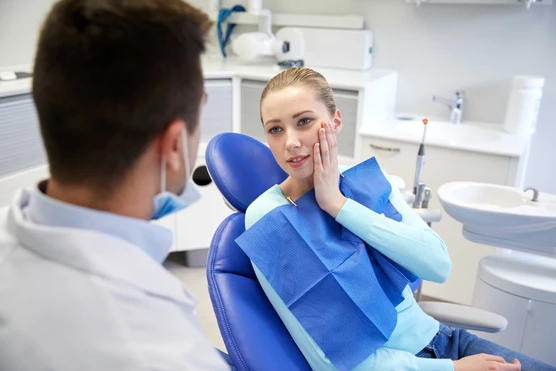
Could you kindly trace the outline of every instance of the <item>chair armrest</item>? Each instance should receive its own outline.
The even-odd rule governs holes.
[[[442,211],[439,209],[412,209],[427,223],[435,223],[440,221],[442,217]]]
[[[502,331],[507,327],[508,323],[506,318],[497,314],[484,310],[468,306],[456,304],[439,302],[424,301],[418,303],[423,311],[437,320],[450,327],[463,328],[463,329],[494,333]]]
[[[404,199],[408,204],[412,205],[415,199],[415,195],[409,190],[404,190],[406,191],[401,191],[401,193]]]

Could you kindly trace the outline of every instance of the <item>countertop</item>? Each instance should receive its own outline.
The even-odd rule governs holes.
[[[425,141],[426,146],[440,147],[512,157],[522,157],[526,151],[530,138],[510,134],[504,131],[502,124],[465,121],[458,125],[447,122],[441,118],[431,118],[427,130]],[[406,121],[393,118],[379,123],[375,122],[368,125],[362,125],[359,131],[359,135],[376,138],[413,143],[421,143],[423,125],[419,120]],[[396,114],[396,117],[418,117],[418,115]],[[408,125],[416,125],[415,130],[407,131]]]
[[[256,63],[248,63],[239,61],[237,58],[231,57],[225,59],[218,55],[206,55],[202,57],[203,72],[205,79],[228,79],[234,77],[238,77],[247,79],[267,81],[283,70],[270,60]],[[331,86],[336,89],[357,90],[365,88],[367,84],[377,79],[397,73],[390,70],[373,68],[366,71],[355,71],[315,67],[314,69],[323,74]],[[4,97],[30,93],[33,78],[26,78],[17,80],[4,82],[0,81],[0,97]],[[10,66],[0,67],[0,71],[12,71],[31,72],[33,66],[29,65],[21,65],[17,66]]]

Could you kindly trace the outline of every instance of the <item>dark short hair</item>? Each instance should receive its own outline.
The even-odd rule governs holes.
[[[176,119],[185,120],[189,132],[195,131],[198,124],[200,102],[203,96],[204,87],[200,56],[205,49],[205,37],[212,24],[206,14],[181,0],[61,0],[53,6],[42,27],[34,67],[33,94],[39,118],[41,131],[52,177],[65,184],[72,185],[85,184],[106,187],[115,186],[132,168],[154,138]]]

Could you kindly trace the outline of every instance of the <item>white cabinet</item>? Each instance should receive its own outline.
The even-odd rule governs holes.
[[[437,194],[438,188],[444,183],[456,181],[473,181],[497,184],[506,184],[515,172],[516,161],[509,157],[477,153],[439,147],[427,146],[422,179],[431,189],[434,195],[428,207],[441,209]],[[461,224],[443,212],[442,220],[431,226],[446,243],[453,265],[451,274],[447,282],[443,284],[437,284],[426,281],[423,285],[423,294],[443,300],[465,304],[471,304],[478,266],[480,259],[495,252],[495,248],[470,242],[463,237]],[[362,142],[362,158],[366,159],[374,155],[381,167],[389,174],[400,176],[405,180],[408,189],[412,188],[418,149],[418,144],[406,142],[365,137]]]
[[[259,81],[242,79],[240,83],[240,123],[241,133],[252,137],[264,142],[266,142],[264,129],[261,121],[260,112],[260,101],[261,95],[267,82],[265,81]]]
[[[493,334],[485,333],[477,333],[478,336],[508,348],[539,360],[556,367],[556,354],[553,349],[556,338],[556,321],[554,317],[556,310],[556,304],[526,298],[498,289],[478,278],[473,302],[473,306],[499,314],[508,319],[508,327],[502,332]]]
[[[227,207],[219,191],[214,183],[210,178],[206,169],[206,164],[204,156],[204,151],[200,151],[199,153],[193,178],[198,188],[202,198],[197,202],[184,210],[176,213],[176,224],[174,237],[176,244],[173,251],[188,251],[206,249],[210,246],[211,241],[218,227],[223,220],[233,212]]]
[[[477,335],[487,340],[493,341],[500,345],[516,351],[520,350],[526,326],[529,299],[509,294],[503,291],[499,290],[488,284],[477,277],[473,301],[474,307],[493,312],[503,316],[508,320],[508,326],[499,334],[480,333],[476,332]],[[498,304],[503,303],[503,305]]]
[[[337,137],[338,143],[338,154],[347,157],[355,157],[355,142],[357,135],[358,109],[359,99],[359,91],[342,90],[338,89],[333,89],[335,102],[337,107],[340,111],[342,116],[342,128]]]
[[[208,142],[215,136],[223,132],[231,132],[233,128],[233,116],[232,83],[231,79],[217,79],[213,80],[205,80],[205,90],[208,99],[201,112],[201,142]]]
[[[0,98],[0,177],[15,173],[41,165],[46,163],[46,157],[41,138],[37,114],[31,94],[24,94],[4,98]]]

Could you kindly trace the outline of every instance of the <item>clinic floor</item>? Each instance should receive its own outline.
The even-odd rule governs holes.
[[[207,282],[205,272],[205,268],[190,268],[185,266],[183,254],[176,253],[170,255],[164,264],[166,268],[183,282],[192,292],[198,300],[197,310],[199,314],[199,320],[202,328],[214,347],[225,351],[225,347],[220,333],[209,296]]]

